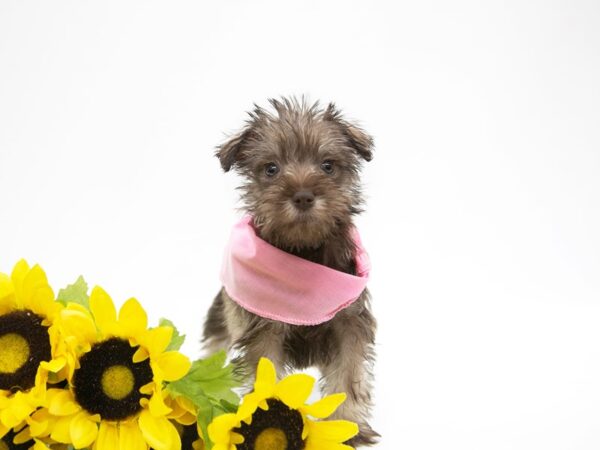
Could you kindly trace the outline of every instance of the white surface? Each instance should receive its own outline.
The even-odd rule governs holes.
[[[369,211],[358,221],[375,266],[371,287],[379,323],[375,427],[383,434],[382,449],[523,449],[592,450],[600,447],[600,11],[598,2],[301,2],[55,2],[2,0],[0,6],[0,269],[6,273],[21,256],[42,264],[57,289],[84,273],[89,282],[103,285],[120,304],[131,295],[140,299],[153,318],[170,317],[188,334],[187,354],[196,354],[203,315],[219,286],[217,276],[222,248],[235,217],[235,176],[222,174],[212,151],[226,133],[237,130],[252,102],[283,94],[309,94],[312,99],[334,100],[352,117],[359,118],[377,140],[376,158],[364,170]]]

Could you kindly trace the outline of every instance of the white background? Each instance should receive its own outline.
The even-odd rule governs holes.
[[[369,208],[358,222],[375,267],[370,286],[379,323],[375,426],[383,435],[381,449],[561,449],[598,450],[600,443],[600,8],[598,1],[478,2],[306,2],[4,1],[0,3],[0,271],[8,272],[20,257],[42,264],[56,290],[83,273],[91,284],[102,284],[120,305],[129,295],[138,297],[154,320],[169,316],[189,337],[184,351],[196,357],[202,318],[219,286],[218,271],[223,246],[236,216],[236,177],[222,174],[213,149],[241,125],[253,101],[263,104],[269,96],[310,94],[310,99],[333,100],[376,137],[376,156],[363,172]]]

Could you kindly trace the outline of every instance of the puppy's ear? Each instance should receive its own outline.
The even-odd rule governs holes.
[[[370,136],[359,127],[343,119],[341,112],[336,107],[334,103],[330,103],[323,114],[323,119],[329,121],[336,123],[348,140],[350,144],[357,152],[361,157],[367,161],[371,161],[373,157],[373,151],[374,143],[372,137]]]
[[[228,172],[234,164],[239,162],[242,156],[241,152],[243,148],[248,142],[252,135],[252,129],[248,127],[233,136],[228,140],[217,148],[215,155],[218,157],[222,168],[224,172]]]

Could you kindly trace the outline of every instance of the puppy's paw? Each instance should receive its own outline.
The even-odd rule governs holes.
[[[366,446],[372,446],[378,443],[380,437],[380,434],[374,431],[367,423],[359,424],[359,433],[354,437],[346,442],[345,444],[355,448]]]

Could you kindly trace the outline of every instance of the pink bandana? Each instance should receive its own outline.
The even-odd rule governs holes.
[[[296,325],[316,325],[327,321],[334,317],[336,313],[352,304],[364,290],[369,276],[370,266],[368,255],[362,246],[357,230],[353,229],[353,238],[357,247],[356,264],[357,276],[335,270],[290,254],[275,247],[258,237],[252,224],[252,216],[245,216],[233,229],[225,254],[221,271],[221,280],[226,291],[233,300],[245,309],[262,317]]]

